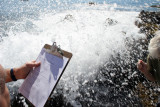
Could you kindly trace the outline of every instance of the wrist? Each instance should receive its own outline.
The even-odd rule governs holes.
[[[17,79],[15,75],[15,74],[14,70],[15,71],[12,67],[10,70],[10,76],[12,80],[13,81],[17,81]]]
[[[145,75],[149,74],[149,71],[146,69],[142,69],[140,70],[142,74],[143,73]]]

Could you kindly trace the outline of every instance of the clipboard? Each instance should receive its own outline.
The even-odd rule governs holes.
[[[49,99],[57,85],[67,66],[70,61],[70,60],[72,57],[72,53],[60,49],[60,46],[57,46],[55,42],[54,42],[52,46],[47,44],[45,44],[41,51],[39,56],[43,53],[44,55],[44,53],[50,56],[54,56],[52,57],[60,59],[58,61],[62,60],[67,59],[65,63],[65,65],[63,65],[63,67],[59,74],[58,75],[58,79],[57,77],[56,82],[54,81],[55,82],[54,85],[51,83],[53,87],[54,88],[50,87],[53,89],[50,89],[48,98],[47,97],[43,100],[43,104],[38,105],[38,107],[42,107],[46,105],[45,104],[46,104],[48,99]],[[34,73],[33,77],[35,77],[34,75],[36,74],[37,76],[36,72],[37,72],[36,70],[34,71],[35,70],[31,71],[19,89],[19,93],[25,97],[30,104],[34,107],[34,106],[37,107],[37,104],[35,104],[34,100],[36,100],[36,98],[34,99],[30,98],[35,96],[32,94],[37,94],[31,91],[34,90],[31,88],[34,88],[34,84],[36,83],[30,83],[33,81],[29,80],[34,78],[31,78],[32,74],[33,73]],[[28,93],[27,93],[29,89],[25,89],[29,87],[25,86],[29,84],[31,92],[29,92],[29,94],[31,93],[31,95],[27,95]],[[33,79],[36,81],[37,81],[37,79]],[[42,68],[38,68],[36,69],[40,69]],[[42,76],[40,74],[41,78]],[[39,76],[37,77],[38,79],[39,77]],[[45,90],[44,92],[46,93]],[[45,86],[44,88],[46,88]],[[41,97],[43,97],[42,95]],[[45,99],[45,103],[44,102]]]

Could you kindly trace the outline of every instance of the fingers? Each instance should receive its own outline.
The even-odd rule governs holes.
[[[145,62],[144,62],[141,60],[139,60],[140,64],[143,66],[145,66]]]
[[[34,63],[37,61],[34,60],[30,62]]]
[[[147,64],[141,60],[139,60],[137,64],[137,66],[138,70],[139,70],[143,73],[147,72]]]
[[[137,67],[141,72],[144,66],[144,62],[141,60],[139,60],[137,64]]]
[[[40,66],[41,63],[40,62],[32,61],[25,64],[27,65],[25,66],[30,67],[36,67]]]

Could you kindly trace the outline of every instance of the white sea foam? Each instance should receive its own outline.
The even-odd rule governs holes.
[[[64,11],[45,14],[43,12],[40,16],[39,20],[34,20],[28,19],[20,23],[25,25],[28,21],[32,23],[35,26],[31,29],[23,32],[17,30],[15,31],[14,27],[18,27],[16,25],[8,32],[9,36],[3,37],[3,41],[0,43],[0,47],[1,51],[0,54],[1,64],[6,68],[15,67],[19,66],[28,61],[36,59],[40,51],[44,44],[52,44],[55,40],[61,47],[63,49],[73,53],[73,56],[70,62],[61,79],[59,84],[61,84],[65,87],[64,90],[64,94],[73,105],[78,104],[73,100],[80,94],[75,90],[78,90],[80,83],[79,85],[78,81],[84,81],[83,84],[84,84],[91,79],[94,80],[94,75],[97,71],[99,66],[109,59],[111,55],[114,55],[114,52],[118,52],[125,53],[126,51],[124,42],[125,38],[133,38],[138,39],[144,37],[144,35],[138,33],[139,29],[135,25],[134,23],[139,13],[135,12],[115,11],[114,9],[106,10],[100,10],[88,9],[91,7],[87,7],[87,9],[74,10],[68,10]],[[17,81],[19,82],[12,83],[8,85],[8,86],[11,91],[14,86],[19,86],[23,81]],[[108,19],[112,19],[115,24],[108,25]],[[69,94],[65,94],[65,90],[69,90]],[[117,7],[117,5],[114,6]]]

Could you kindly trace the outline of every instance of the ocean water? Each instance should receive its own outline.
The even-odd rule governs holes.
[[[52,98],[58,103],[62,103],[62,106],[84,107],[98,107],[123,106],[127,105],[136,106],[140,106],[141,104],[138,97],[134,96],[133,89],[139,80],[138,78],[134,83],[134,77],[141,78],[137,75],[139,71],[136,68],[136,63],[138,60],[138,54],[141,54],[142,46],[134,42],[144,38],[146,36],[138,31],[141,30],[135,26],[135,20],[140,20],[138,16],[141,10],[156,11],[160,11],[157,9],[148,7],[151,5],[156,4],[160,1],[156,0],[117,0],[107,1],[99,0],[93,0],[94,5],[89,5],[89,0],[84,1],[80,0],[77,1],[73,0],[66,1],[60,0],[52,1],[54,0],[30,0],[26,1],[20,0],[0,0],[0,58],[1,64],[6,68],[17,67],[28,61],[35,60],[37,57],[44,44],[51,44],[56,41],[63,49],[73,53],[73,56],[52,96]],[[24,80],[19,80],[16,82],[12,82],[7,84],[10,91],[11,100],[14,101],[18,92],[17,90]],[[136,51],[132,45],[137,46],[138,51],[137,58],[132,58],[132,54]],[[28,107],[29,105],[25,101],[23,97],[21,97],[22,100],[18,103],[23,103],[23,106]],[[130,86],[132,80],[132,86],[130,89]]]

